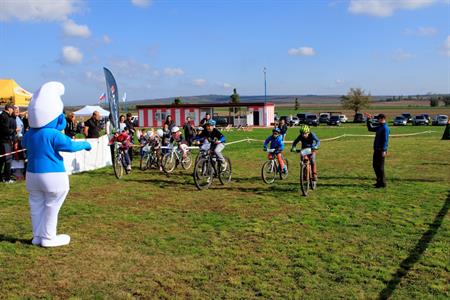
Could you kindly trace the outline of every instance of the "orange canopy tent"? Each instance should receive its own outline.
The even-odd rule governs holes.
[[[23,107],[28,107],[32,94],[21,87],[12,79],[0,79],[0,105],[4,105],[9,103],[12,104]]]

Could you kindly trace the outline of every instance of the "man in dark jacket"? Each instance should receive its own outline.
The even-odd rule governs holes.
[[[192,142],[195,137],[195,129],[192,122],[190,117],[187,117],[186,122],[183,127],[184,131],[184,135],[186,140],[188,144],[188,146],[192,146]]]
[[[15,130],[11,127],[12,121],[12,116],[15,108],[11,105],[5,105],[5,109],[0,115],[0,181],[8,183],[12,183],[11,176],[11,167],[12,155],[1,156],[12,151],[12,140],[15,134]]]
[[[126,128],[128,128],[131,141],[133,141],[133,139],[135,132],[134,123],[132,119],[132,115],[131,113],[127,113],[126,117],[127,117],[125,122],[126,126]],[[129,147],[128,152],[130,159],[131,162],[133,159],[133,147]]]
[[[101,126],[100,122],[101,116],[99,112],[98,111],[94,111],[92,117],[88,120],[85,123],[84,131],[83,132],[87,139],[88,138],[99,138],[100,136]]]
[[[368,114],[367,123],[368,130],[372,132],[376,132],[374,143],[373,164],[373,168],[375,172],[377,179],[375,184],[375,188],[386,188],[386,181],[384,169],[385,159],[387,155],[388,143],[389,138],[390,130],[386,122],[386,118],[384,114],[379,114],[378,119],[379,125],[375,126],[371,123],[372,116]]]

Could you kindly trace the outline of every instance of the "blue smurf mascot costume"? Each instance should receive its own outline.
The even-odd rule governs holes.
[[[22,144],[27,150],[28,161],[26,179],[26,186],[29,196],[33,234],[32,244],[44,247],[56,247],[70,244],[70,236],[63,234],[57,235],[56,231],[59,211],[69,191],[69,178],[65,171],[63,159],[58,151],[73,152],[92,149],[88,142],[74,142],[60,131],[66,127],[66,121],[63,111],[63,103],[61,99],[65,89],[63,84],[59,82],[48,82],[43,85],[32,97],[28,110],[30,130],[23,137]]]

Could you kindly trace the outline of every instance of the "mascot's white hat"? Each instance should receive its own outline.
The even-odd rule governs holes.
[[[29,119],[29,124],[31,128],[40,128],[46,125],[58,117],[63,111],[64,106],[61,97],[64,93],[65,89],[64,85],[60,82],[52,81],[44,84],[34,93],[29,105],[28,109]]]

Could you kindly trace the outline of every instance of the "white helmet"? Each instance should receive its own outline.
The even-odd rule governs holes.
[[[179,127],[175,126],[174,126],[171,131],[171,133],[175,133],[179,131]]]
[[[197,131],[203,131],[205,129],[203,127],[199,127],[198,126]]]
[[[158,129],[157,131],[157,135],[162,138],[164,134],[163,130],[162,129]]]
[[[150,130],[146,132],[146,136],[149,138],[153,136],[154,134],[153,130]]]

